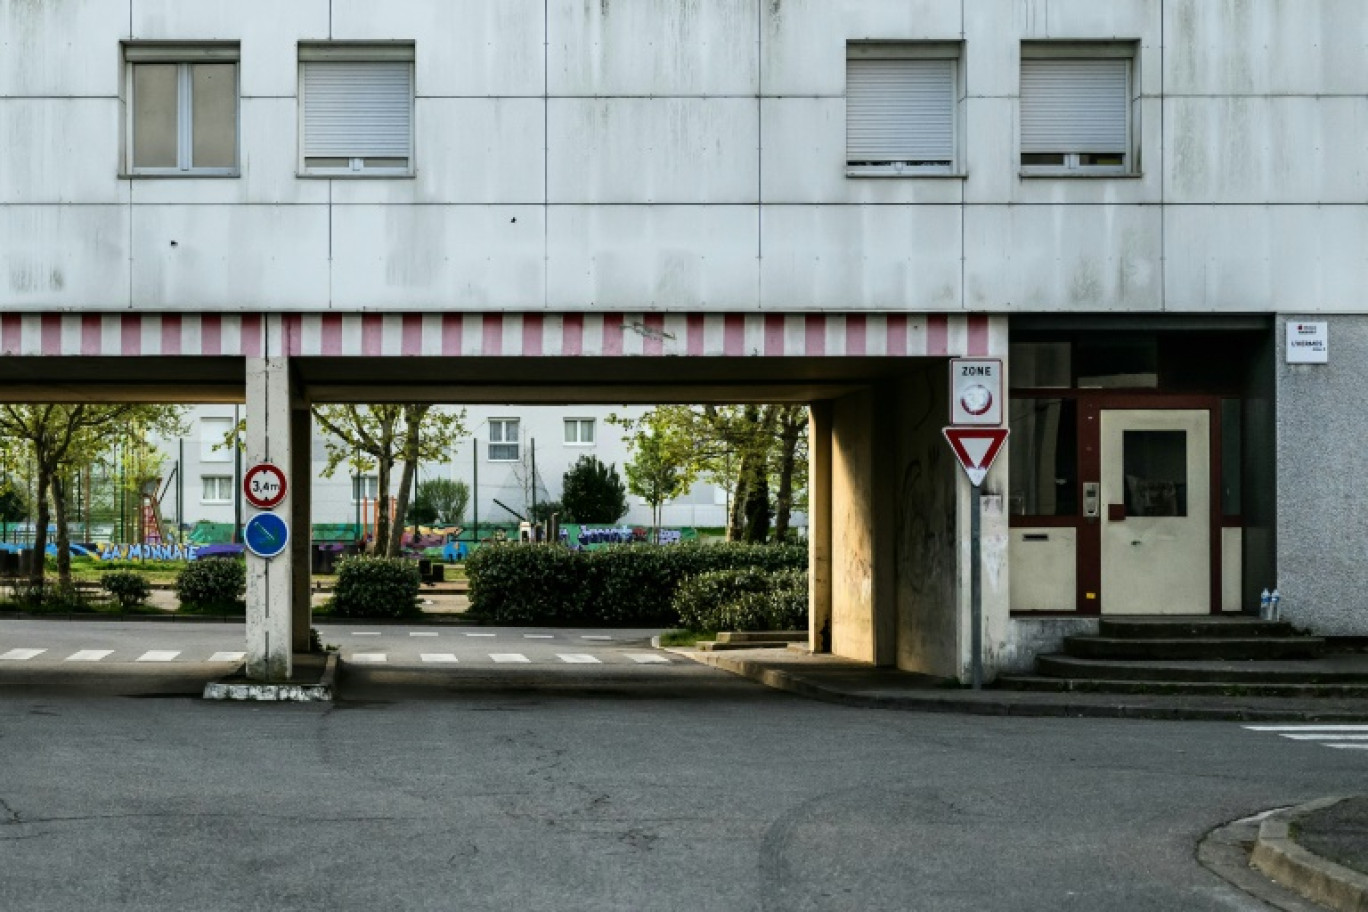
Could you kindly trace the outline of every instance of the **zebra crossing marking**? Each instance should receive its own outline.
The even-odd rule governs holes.
[[[245,659],[246,652],[235,652],[225,651],[223,652],[217,652],[212,655],[209,660],[211,662],[237,662]]]
[[[353,662],[359,663],[376,664],[387,663],[387,653],[353,653],[351,658]]]
[[[639,663],[668,663],[671,661],[666,657],[656,653],[627,653],[627,657],[633,661]]]
[[[517,653],[507,654],[501,653],[499,654],[490,654],[490,658],[496,663],[529,663],[530,661],[525,655]]]
[[[592,655],[586,654],[556,654],[563,662],[571,664],[601,664],[601,660]]]
[[[104,650],[80,650],[67,657],[64,661],[73,662],[96,662],[100,661],[113,653],[113,650],[106,649]]]
[[[1294,725],[1249,725],[1241,726],[1247,730],[1274,735],[1289,740],[1337,749],[1368,750],[1368,724],[1312,724]]]
[[[426,663],[435,663],[448,664],[457,663],[460,661],[454,653],[422,653],[421,660]]]
[[[409,631],[409,637],[437,637],[438,633],[434,631]]]
[[[141,662],[169,662],[173,661],[180,655],[180,651],[165,650],[151,650],[146,652],[134,661]]]
[[[27,661],[47,651],[46,648],[14,648],[0,655],[0,660],[11,661]]]

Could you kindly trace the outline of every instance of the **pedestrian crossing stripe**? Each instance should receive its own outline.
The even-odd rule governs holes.
[[[601,661],[593,655],[585,654],[558,654],[558,656],[563,662],[571,664],[601,664]]]
[[[0,655],[0,660],[13,661],[27,661],[47,651],[45,648],[14,648]]]
[[[209,660],[211,662],[239,662],[245,659],[246,652],[226,652],[217,652],[212,655]]]
[[[421,661],[429,663],[457,663],[460,661],[455,654],[449,653],[425,653],[421,655]]]
[[[181,659],[186,654],[181,650],[147,650],[131,661],[150,663],[165,663],[179,660],[198,661],[192,656]],[[116,654],[114,649],[81,649],[63,657],[60,661],[76,663],[103,662]],[[28,661],[50,653],[49,648],[13,648],[0,654],[0,661]],[[388,652],[356,652],[349,655],[349,661],[361,664],[385,664],[389,663]],[[556,653],[557,658],[565,664],[604,664],[604,658],[592,654]],[[671,659],[658,653],[620,653],[624,657],[637,664],[670,664]],[[219,651],[211,654],[205,661],[212,663],[241,662],[247,657],[245,651]],[[489,659],[498,664],[531,663],[532,659],[521,653],[489,653]],[[455,653],[420,653],[421,662],[435,664],[455,664],[461,661]],[[1353,729],[1364,733],[1357,735],[1348,735],[1339,740],[1368,740],[1368,725]],[[1330,738],[1334,736],[1308,734],[1296,736],[1300,739]],[[131,660],[115,658],[115,662]]]
[[[96,662],[101,660],[112,654],[114,650],[81,650],[67,657],[64,661],[79,662]]]
[[[1251,731],[1272,734],[1293,741],[1310,743],[1330,748],[1368,750],[1368,724],[1291,724],[1287,725],[1246,725],[1241,727]]]
[[[667,657],[656,653],[627,653],[627,657],[633,661],[639,663],[669,663],[670,661]]]
[[[180,651],[163,650],[152,650],[146,652],[137,659],[138,662],[169,662],[173,661],[180,655]]]
[[[358,663],[365,663],[378,664],[387,662],[387,655],[384,653],[354,653],[351,658],[352,661]]]
[[[490,654],[490,658],[496,663],[527,663],[531,661],[525,655],[519,654]]]

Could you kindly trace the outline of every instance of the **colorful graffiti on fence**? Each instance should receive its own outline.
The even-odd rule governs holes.
[[[197,545],[155,544],[150,543],[142,544],[97,543],[98,556],[101,561],[130,560],[152,560],[156,561],[193,560],[197,558],[199,549]]]

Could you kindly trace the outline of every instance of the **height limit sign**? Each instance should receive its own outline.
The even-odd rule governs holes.
[[[258,509],[267,510],[275,509],[286,497],[287,485],[285,474],[280,468],[270,463],[259,463],[249,468],[243,476],[243,489],[244,495],[249,504]]]

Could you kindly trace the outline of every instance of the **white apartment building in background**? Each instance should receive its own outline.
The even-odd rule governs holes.
[[[581,456],[590,455],[615,467],[626,485],[625,466],[632,456],[621,429],[606,420],[612,414],[633,418],[646,411],[640,406],[561,407],[557,406],[465,406],[467,436],[457,441],[444,461],[419,464],[418,481],[440,478],[462,481],[472,488],[472,504],[465,514],[466,525],[517,522],[517,517],[506,508],[528,515],[534,476],[537,502],[560,501],[563,476]],[[167,522],[193,525],[200,521],[231,524],[239,510],[237,481],[240,470],[232,450],[222,445],[242,410],[231,405],[196,405],[187,412],[184,422],[187,433],[180,438],[156,442],[166,459],[161,513]],[[355,524],[378,495],[377,478],[373,470],[358,475],[344,462],[330,478],[322,475],[328,459],[323,430],[315,423],[311,444],[314,524]],[[719,528],[727,525],[727,490],[701,481],[688,492],[663,506],[661,521],[667,527]],[[650,506],[628,493],[629,512],[619,523],[647,527],[652,521]],[[396,493],[404,464],[396,464],[391,481],[391,494]],[[800,527],[805,518],[800,512],[793,523]]]

